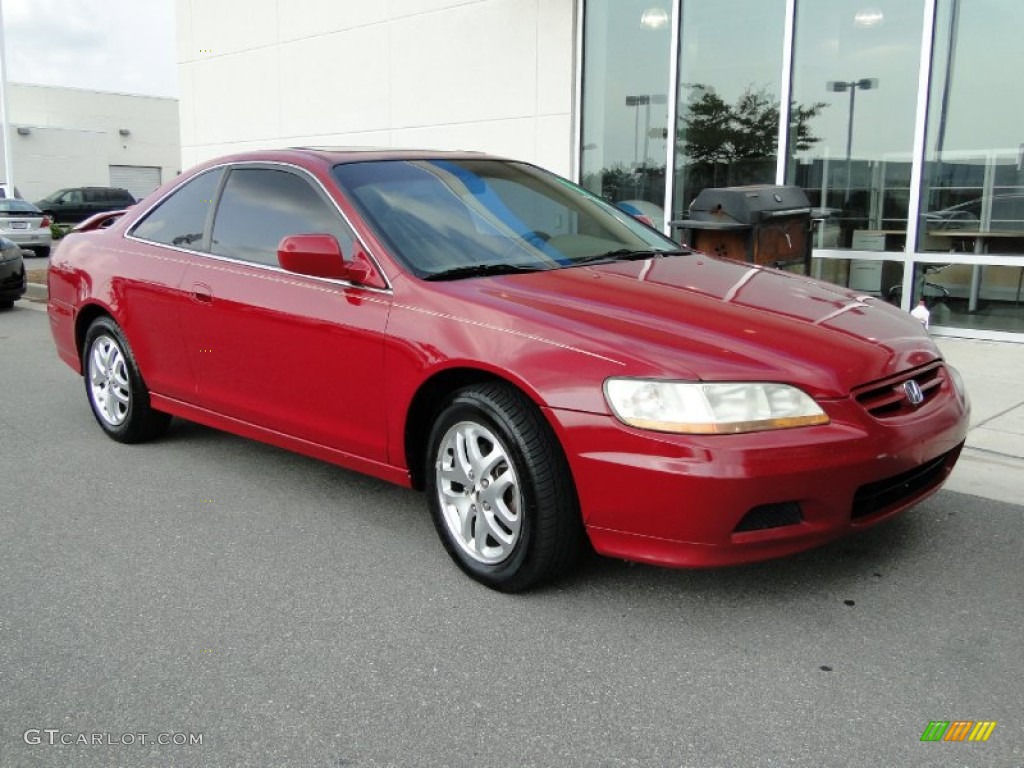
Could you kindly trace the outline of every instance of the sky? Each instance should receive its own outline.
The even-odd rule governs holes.
[[[0,0],[2,4],[7,81],[169,97],[178,97],[175,31],[175,0]]]

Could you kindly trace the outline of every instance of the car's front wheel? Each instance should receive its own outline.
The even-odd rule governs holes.
[[[89,326],[83,347],[84,377],[87,396],[94,415],[101,428],[113,439],[125,443],[143,442],[158,436],[166,430],[171,416],[151,408],[148,390],[139,371],[130,347],[118,325],[110,317],[99,317]]]
[[[533,402],[513,387],[498,382],[465,388],[456,393],[441,411],[430,434],[426,476],[428,496],[436,528],[448,553],[468,575],[492,588],[508,592],[520,591],[550,580],[567,571],[575,563],[583,542],[582,524],[576,492],[565,456],[553,431]]]

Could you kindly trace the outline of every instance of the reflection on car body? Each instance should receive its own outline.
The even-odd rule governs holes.
[[[492,587],[513,592],[550,580],[569,569],[586,540],[602,554],[670,566],[708,566],[750,562],[797,552],[886,520],[938,489],[956,462],[966,433],[969,407],[960,380],[915,319],[885,303],[797,275],[692,253],[589,192],[533,166],[472,153],[298,149],[238,154],[196,166],[103,230],[71,234],[53,258],[49,276],[51,325],[60,357],[84,376],[87,397],[100,427],[113,439],[132,443],[158,436],[177,415],[426,491],[434,523],[447,552],[466,573]]]

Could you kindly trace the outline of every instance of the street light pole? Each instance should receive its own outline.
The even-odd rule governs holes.
[[[16,196],[11,154],[11,147],[8,126],[8,112],[6,88],[7,82],[7,75],[5,51],[3,7],[2,0],[0,0],[0,131],[2,131],[2,143],[4,166],[4,178],[0,180],[7,184],[12,198]]]
[[[849,106],[846,151],[846,182],[844,202],[844,206],[849,203],[851,188],[852,164],[852,146],[855,106],[855,95],[857,90],[865,90],[878,89],[878,78],[863,78],[858,80],[844,81],[829,81],[826,85],[828,92],[844,92],[849,91]]]
[[[646,178],[649,148],[650,128],[650,108],[652,104],[663,105],[667,103],[667,96],[659,94],[640,94],[638,95],[626,95],[625,100],[626,107],[636,107],[634,137],[634,172],[639,173],[642,166],[644,176]],[[645,127],[644,136],[642,165],[640,155],[639,128],[640,114],[639,107],[645,107],[645,116],[644,121]],[[637,196],[642,198],[644,185],[642,183],[637,189]]]

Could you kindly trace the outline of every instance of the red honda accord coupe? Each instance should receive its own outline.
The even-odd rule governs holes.
[[[755,561],[800,551],[886,520],[937,490],[953,468],[965,438],[969,408],[963,385],[916,320],[885,302],[796,275],[690,252],[588,192],[532,165],[470,153],[297,149],[238,154],[202,164],[167,184],[106,228],[86,228],[67,237],[49,267],[49,315],[58,353],[83,379],[99,427],[115,440],[132,443],[157,437],[176,416],[290,449],[399,484],[424,489],[443,547],[466,573],[493,588],[515,592],[551,579],[568,570],[587,540],[601,554],[669,566],[714,566]]]

